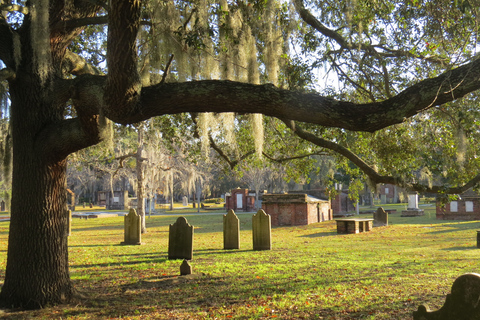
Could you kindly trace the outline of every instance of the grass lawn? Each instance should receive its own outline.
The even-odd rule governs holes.
[[[333,221],[298,227],[273,227],[272,232],[272,251],[252,251],[251,214],[238,214],[241,224],[241,250],[223,250],[222,215],[209,212],[185,215],[189,223],[195,226],[193,268],[194,276],[179,277],[180,260],[167,261],[169,223],[173,224],[179,215],[164,215],[147,218],[148,233],[142,236],[143,246],[123,246],[123,217],[98,219],[74,219],[69,240],[71,277],[82,298],[70,305],[64,305],[36,311],[5,311],[0,317],[13,319],[270,319],[412,319],[412,313],[421,303],[426,303],[433,309],[439,309],[455,278],[467,272],[477,272],[480,268],[480,249],[476,249],[476,237],[480,222],[435,221],[433,206],[424,217],[403,218],[399,215],[403,207],[397,206],[397,213],[389,215],[390,226],[375,228],[371,232],[353,235],[338,235]],[[0,280],[4,277],[8,228],[8,222],[1,222],[0,227]]]

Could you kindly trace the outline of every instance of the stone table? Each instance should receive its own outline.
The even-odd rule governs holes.
[[[337,233],[342,234],[353,234],[370,231],[373,227],[373,219],[351,218],[347,219],[336,219],[337,225]]]

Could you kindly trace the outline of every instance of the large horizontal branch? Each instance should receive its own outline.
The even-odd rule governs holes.
[[[282,120],[297,136],[318,146],[335,152],[343,156],[348,159],[358,167],[363,172],[368,176],[373,183],[378,184],[382,183],[387,184],[391,184],[400,186],[412,191],[442,194],[460,194],[477,185],[480,181],[480,173],[478,174],[464,185],[455,187],[437,186],[432,186],[416,183],[410,183],[398,177],[381,175],[354,153],[348,149],[338,144],[319,137],[309,132],[304,130],[297,124],[290,120]]]
[[[337,127],[355,131],[363,131],[372,132],[399,123],[431,107],[444,104],[462,97],[469,93],[480,89],[480,59],[433,78],[424,80],[410,87],[392,98],[383,101],[364,104],[359,104],[331,99],[314,93],[305,93],[280,89],[269,84],[259,85],[223,80],[210,80],[179,83],[166,83],[145,87],[136,93],[142,92],[139,100],[125,108],[119,103],[101,107],[101,103],[89,103],[81,99],[90,99],[97,102],[92,92],[98,94],[100,99],[105,87],[105,77],[83,76],[78,77],[75,91],[79,97],[75,107],[83,108],[90,107],[92,112],[102,113],[115,122],[123,124],[137,123],[155,116],[188,112],[221,112],[258,113],[279,118],[317,124],[328,127]]]
[[[406,119],[426,109],[452,101],[480,88],[480,59],[445,73],[435,78],[427,79],[417,83],[392,98],[379,102],[360,104],[336,100],[313,93],[304,93],[280,89],[270,85],[257,85],[230,81],[210,80],[179,83],[166,83],[143,88],[139,99],[136,104],[123,108],[120,103],[111,105],[104,110],[104,114],[114,121],[122,124],[135,123],[159,115],[189,112],[220,112],[261,113],[269,116],[317,124],[329,127],[338,127],[354,131],[362,131],[373,132],[391,125],[401,123]]]
[[[42,130],[37,137],[35,147],[38,155],[47,157],[46,161],[55,162],[66,157],[70,154],[74,152],[98,143],[104,139],[102,125],[98,123],[99,116],[84,118],[76,118],[64,120],[58,123],[53,123]]]
[[[140,20],[140,1],[112,0],[109,15],[109,26],[107,62],[109,72],[105,86],[103,115],[118,123],[127,124],[139,122],[155,116],[188,112],[224,112],[259,113],[280,118],[313,123],[331,127],[338,127],[356,131],[367,131],[372,132],[398,123],[430,107],[452,101],[480,88],[480,60],[476,60],[436,77],[419,82],[395,96],[384,101],[365,104],[357,104],[331,99],[312,93],[305,93],[283,90],[270,85],[257,85],[237,82],[213,80],[179,83],[164,83],[142,88],[138,73],[135,42]]]

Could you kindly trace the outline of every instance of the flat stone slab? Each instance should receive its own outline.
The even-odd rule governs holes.
[[[352,218],[347,219],[336,219],[337,227],[337,234],[353,234],[370,231],[373,227],[373,223],[374,219]]]

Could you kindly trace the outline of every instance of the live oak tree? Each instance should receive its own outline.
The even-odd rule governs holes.
[[[6,274],[0,297],[4,305],[34,308],[70,300],[74,293],[68,270],[65,185],[67,156],[79,150],[96,144],[104,139],[108,121],[124,124],[133,124],[156,116],[184,113],[254,113],[253,122],[261,123],[260,114],[278,118],[298,136],[323,148],[335,151],[351,160],[376,182],[399,182],[396,178],[383,175],[350,149],[350,137],[362,139],[349,131],[373,134],[364,141],[379,141],[373,132],[387,128],[381,135],[397,142],[398,129],[406,131],[400,140],[422,135],[401,125],[406,121],[416,125],[423,120],[430,121],[435,113],[445,113],[443,129],[451,125],[451,118],[466,125],[465,138],[476,135],[475,105],[457,101],[480,88],[480,60],[476,59],[476,7],[468,1],[456,1],[452,10],[448,0],[425,6],[419,0],[408,3],[365,1],[357,6],[354,1],[311,1],[316,10],[308,9],[301,0],[294,1],[296,12],[307,25],[299,29],[293,25],[293,8],[273,2],[148,1],[128,0],[96,1],[88,0],[12,1],[2,0],[0,11],[0,59],[4,66],[0,73],[1,85],[8,90],[10,129],[13,146],[11,219]],[[309,69],[297,60],[278,62],[287,51],[295,30],[300,30],[301,46],[305,53],[319,52],[317,48],[323,48],[324,55],[310,57],[329,64],[348,86],[342,95],[323,96],[294,86],[303,79],[297,73]],[[148,67],[155,75],[146,86],[142,83],[139,55],[149,52],[153,62]],[[428,130],[429,139],[441,138],[452,142],[447,130]],[[77,53],[83,44],[92,52],[84,55],[90,63],[99,63],[95,68]],[[171,53],[176,57],[174,70],[168,71],[165,65]],[[479,174],[473,180],[452,191],[460,191],[479,182]],[[362,143],[355,147],[368,158],[373,156]],[[102,65],[102,41],[106,38],[106,65]],[[414,116],[430,109],[435,110],[423,119]],[[478,156],[468,148],[465,159]],[[217,61],[224,62],[215,70],[210,69]],[[104,25],[108,25],[108,33],[102,33]],[[103,76],[98,70],[103,68],[107,71]]]

